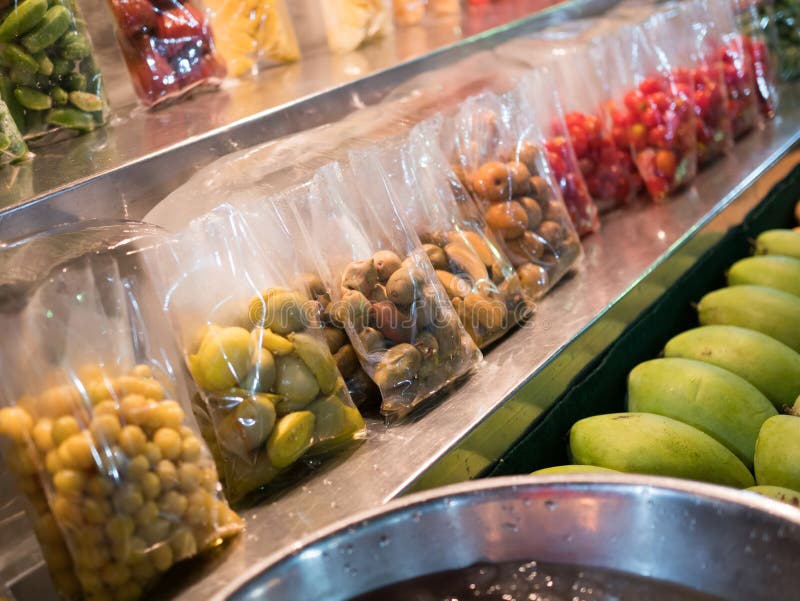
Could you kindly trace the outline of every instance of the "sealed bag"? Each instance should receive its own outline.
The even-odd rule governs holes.
[[[300,52],[292,23],[284,0],[206,0],[205,4],[209,11],[210,23],[213,28],[217,50],[225,60],[229,75],[237,77],[257,72],[259,66],[294,61],[300,59]]]
[[[305,224],[305,244],[314,251],[331,300],[328,318],[345,329],[363,367],[379,388],[382,398],[381,411],[390,422],[407,415],[449,384],[466,375],[480,360],[481,354],[461,324],[416,234],[401,213],[396,212],[387,197],[387,189],[376,184],[373,195],[365,197],[358,191],[355,173],[333,162],[317,171],[311,192],[305,202],[291,203],[298,223]]]
[[[350,160],[356,183],[365,199],[386,197],[397,212],[403,214],[420,239],[438,278],[450,299],[464,327],[479,348],[488,346],[530,315],[532,306],[512,265],[502,252],[478,209],[451,171],[435,141],[438,126],[434,123],[422,123],[411,135],[384,141],[378,145],[351,153]]]
[[[771,5],[765,0],[759,6],[759,12],[762,18],[769,17],[770,8],[775,25],[775,35],[771,47],[778,57],[780,78],[784,80],[792,80],[800,77],[800,4],[794,0],[775,0]]]
[[[140,599],[174,563],[194,556],[242,530],[242,523],[223,498],[213,460],[187,413],[188,395],[164,316],[144,274],[138,253],[160,235],[152,228],[133,223],[89,224],[61,227],[5,246],[0,256],[4,268],[0,290],[0,318],[4,333],[15,341],[0,348],[3,369],[0,426],[5,460],[29,501],[36,534],[56,586],[65,598],[97,598]]]
[[[297,265],[297,241],[290,238],[264,202],[261,210],[244,213],[226,204],[194,221],[151,256],[153,268],[159,271],[164,307],[175,321],[190,372],[201,393],[194,400],[194,411],[216,459],[228,497],[235,500],[272,482],[279,476],[364,434],[364,422],[358,410],[354,407],[328,345],[318,316],[321,306],[312,296],[323,287],[319,279],[302,277]]]
[[[17,125],[7,105],[0,98],[0,165],[5,165],[14,162],[24,160],[30,156],[29,150]]]
[[[697,142],[693,98],[694,83],[691,74],[683,70],[677,78],[671,71],[671,67],[643,25],[617,24],[612,26],[607,34],[593,40],[590,51],[595,62],[612,66],[606,70],[611,95],[604,107],[612,123],[615,141],[619,148],[629,148],[649,194],[654,201],[661,201],[671,193],[692,181],[697,171]]]
[[[0,12],[0,94],[19,130],[26,139],[41,138],[40,143],[51,143],[57,132],[88,132],[106,123],[108,116],[108,107],[102,77],[94,57],[91,43],[85,24],[73,0],[51,3],[46,0],[24,0],[7,3]],[[9,136],[6,127],[2,132]]]
[[[568,23],[560,27],[546,30],[531,38],[517,38],[495,50],[501,57],[522,61],[533,66],[546,65],[549,70],[552,92],[543,94],[551,105],[561,106],[563,121],[557,109],[551,107],[547,112],[556,116],[545,127],[551,137],[569,137],[580,170],[593,201],[601,212],[629,203],[639,193],[641,181],[628,149],[618,148],[614,142],[610,125],[601,109],[606,97],[605,65],[592,63],[587,44],[593,29],[591,21]]]
[[[384,36],[393,30],[391,0],[292,0],[290,7],[300,38],[301,46],[312,48],[326,41],[328,46],[333,52],[342,53],[352,51],[364,44]]]
[[[759,0],[728,0],[734,12],[736,21],[743,36],[742,44],[756,89],[760,113],[769,120],[774,117],[778,101],[778,93],[775,80],[777,67],[775,58],[769,49],[770,40],[775,39],[774,25],[767,3]]]
[[[225,65],[216,52],[208,16],[205,11],[191,0],[108,0],[117,25],[117,38],[136,92],[141,102],[148,107],[180,96],[199,87],[213,87],[218,85],[226,73]]]
[[[446,154],[454,157],[459,175],[483,211],[486,222],[519,275],[523,288],[530,297],[539,298],[555,285],[577,262],[581,255],[581,246],[557,184],[553,179],[548,161],[562,172],[564,189],[572,193],[575,182],[569,179],[568,168],[556,163],[562,157],[548,148],[528,101],[530,90],[522,83],[516,90],[502,98],[488,92],[468,98],[454,117],[443,120],[439,140]],[[587,215],[576,211],[589,205],[573,205],[575,220]],[[569,143],[564,139],[563,150],[569,152]],[[595,211],[589,218],[594,222],[597,216]]]

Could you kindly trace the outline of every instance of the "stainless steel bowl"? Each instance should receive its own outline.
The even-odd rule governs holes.
[[[251,570],[222,595],[234,601],[342,600],[394,583],[437,572],[469,566],[478,562],[537,561],[612,569],[676,583],[729,600],[800,599],[800,511],[754,494],[695,482],[654,477],[590,476],[515,477],[475,481],[406,497],[342,523]]]

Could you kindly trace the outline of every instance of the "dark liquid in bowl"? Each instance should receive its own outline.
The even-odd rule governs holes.
[[[720,598],[672,583],[605,569],[536,562],[509,562],[500,564],[477,564],[467,568],[437,573],[390,585],[356,597],[350,601],[465,601],[475,599],[511,601],[725,601]]]

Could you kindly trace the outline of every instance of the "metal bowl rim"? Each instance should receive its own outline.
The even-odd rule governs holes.
[[[222,589],[214,598],[220,600],[227,599],[250,581],[262,573],[292,559],[305,549],[325,539],[350,530],[366,527],[374,520],[438,502],[457,497],[466,497],[494,490],[507,491],[544,489],[564,485],[573,490],[579,489],[613,492],[622,492],[634,487],[693,495],[699,499],[726,503],[761,512],[787,521],[800,528],[800,511],[786,504],[751,491],[736,489],[730,487],[683,479],[632,474],[588,474],[520,475],[481,479],[444,486],[398,498],[377,507],[362,511],[342,520],[337,521],[313,534],[302,538],[290,546],[269,555],[246,571],[238,578]]]

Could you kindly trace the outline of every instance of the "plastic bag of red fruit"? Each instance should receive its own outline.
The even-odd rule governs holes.
[[[760,113],[766,118],[770,119],[774,117],[778,101],[778,96],[775,78],[777,63],[776,59],[769,50],[767,43],[770,37],[774,35],[774,23],[768,16],[762,17],[758,7],[766,3],[759,0],[727,0],[734,13],[736,22],[742,37],[742,46],[747,65],[751,72],[755,85]]]
[[[693,104],[693,80],[688,69],[675,74],[663,55],[659,51],[643,26],[616,23],[607,35],[599,36],[592,41],[590,51],[595,63],[605,65],[609,99],[602,106],[611,123],[613,137],[618,149],[628,148],[652,200],[660,201],[692,180],[696,174],[697,162],[695,119]]]
[[[213,39],[207,16],[202,8],[194,2],[184,2],[177,0],[108,0],[117,24],[117,37],[137,94],[143,104],[149,107],[180,96],[201,86],[217,86],[226,74],[224,62],[215,52]]]
[[[543,65],[549,67],[556,96],[548,95],[551,103],[557,102],[563,111],[563,121],[559,113],[548,126],[548,134],[553,137],[566,136],[570,139],[579,167],[595,205],[603,212],[628,203],[636,196],[641,188],[641,179],[627,147],[622,150],[616,146],[611,134],[611,129],[601,110],[604,94],[604,65],[593,66],[583,37],[591,36],[594,21],[579,21],[547,29],[530,38],[517,38],[497,48],[496,52],[506,60],[520,60],[532,66]]]

